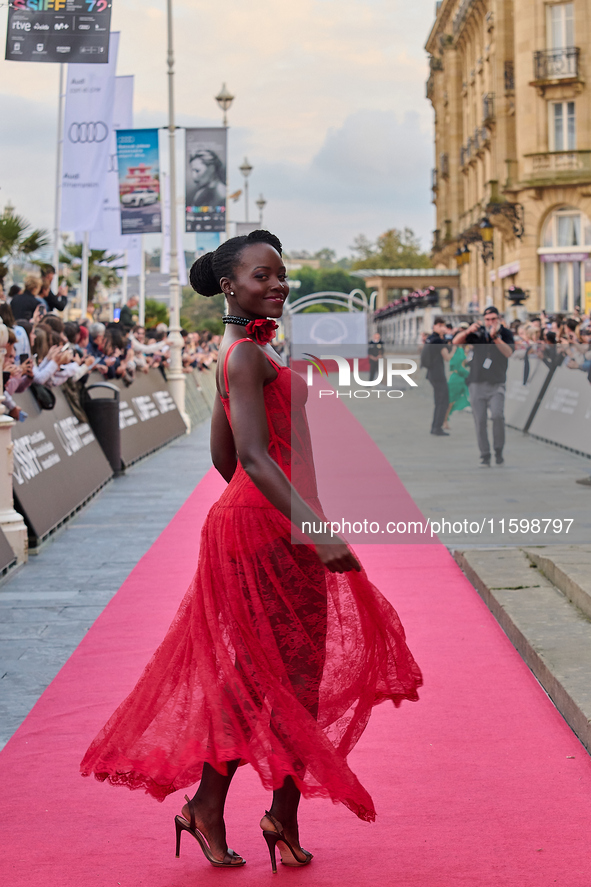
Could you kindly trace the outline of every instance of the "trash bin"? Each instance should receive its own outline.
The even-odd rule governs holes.
[[[120,391],[116,386],[108,382],[94,383],[86,388],[86,397],[84,406],[91,428],[109,463],[116,477],[124,473],[124,469],[121,457],[121,438],[119,420],[119,407]],[[112,393],[114,397],[92,397],[90,392],[96,389],[102,389]]]

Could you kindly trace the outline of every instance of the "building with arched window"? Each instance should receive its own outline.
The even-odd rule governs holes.
[[[433,171],[433,197],[437,219],[432,251],[435,266],[460,270],[460,309],[495,304],[501,311],[509,307],[508,287],[523,289],[529,296],[524,305],[531,313],[544,308],[549,312],[591,311],[591,106],[588,83],[591,72],[591,0],[560,2],[531,0],[444,0],[436,4],[436,19],[426,45],[431,58],[427,93],[435,112],[435,167]]]

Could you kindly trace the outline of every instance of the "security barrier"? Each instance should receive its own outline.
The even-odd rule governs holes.
[[[4,575],[8,568],[16,564],[17,559],[3,531],[0,528],[0,575]]]
[[[547,390],[529,428],[530,433],[542,439],[591,457],[591,385],[585,372],[560,366],[554,373]]]
[[[29,414],[25,423],[16,423],[12,430],[14,466],[13,473],[13,488],[16,506],[25,518],[31,534],[37,541],[46,536],[111,478],[112,471],[90,427],[77,419],[59,388],[54,390],[57,401],[53,410],[41,410],[30,390],[14,396],[15,402]]]
[[[537,409],[539,396],[542,392],[545,383],[548,379],[549,369],[538,357],[528,357],[527,362],[522,358],[513,356],[509,361],[508,365],[506,383],[505,420],[508,425],[519,430],[526,430],[533,418],[532,414]],[[527,381],[523,381],[527,372]]]
[[[55,388],[56,404],[54,410],[41,410],[30,390],[14,396],[17,404],[28,413],[28,420],[13,425],[12,434],[14,450],[13,488],[16,507],[23,515],[28,526],[32,545],[36,545],[76,511],[113,476],[111,467],[88,424],[81,422],[73,413],[62,391]],[[130,387],[119,381],[112,382],[120,391],[119,414],[122,462],[127,466],[186,433],[186,427],[160,371],[151,369],[148,374],[138,374]],[[190,381],[200,400],[192,421],[197,424],[210,414],[207,402]],[[92,374],[87,385],[104,381],[100,374]],[[2,570],[2,539],[0,535],[0,573]]]
[[[176,438],[186,433],[185,423],[177,408],[166,382],[159,370],[151,370],[146,374],[138,373],[130,387],[126,387],[120,380],[114,382],[120,390],[119,414],[121,434],[121,455],[124,466],[128,466]]]

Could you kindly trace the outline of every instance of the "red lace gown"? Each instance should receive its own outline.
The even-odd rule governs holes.
[[[373,705],[385,701],[417,700],[422,675],[405,642],[405,634],[397,613],[368,579],[366,572],[331,573],[321,564],[312,545],[292,543],[292,524],[259,491],[238,462],[234,477],[210,511],[203,526],[197,571],[169,630],[133,690],[94,739],[81,764],[82,774],[145,791],[157,799],[198,782],[205,761],[223,773],[226,761],[238,759],[253,765],[267,789],[278,789],[289,774],[305,796],[324,796],[343,803],[364,821],[376,818],[372,800],[345,760],[366,727]],[[264,387],[264,396],[270,437],[269,452],[317,515],[323,515],[318,499],[305,406],[308,388],[301,377],[271,360],[278,376]],[[229,399],[222,399],[229,420]]]

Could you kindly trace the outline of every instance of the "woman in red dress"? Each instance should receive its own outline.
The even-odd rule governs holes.
[[[91,744],[81,765],[82,774],[144,790],[158,799],[200,781],[199,788],[175,819],[178,855],[182,831],[192,834],[213,866],[244,865],[244,859],[227,847],[223,814],[227,792],[239,763],[250,763],[273,794],[272,805],[260,821],[275,872],[275,846],[285,865],[307,865],[313,856],[300,846],[297,815],[300,796],[324,796],[343,803],[366,822],[376,818],[371,797],[349,768],[346,758],[366,727],[373,705],[385,701],[417,700],[422,675],[405,642],[404,631],[396,612],[369,580],[350,547],[341,539],[320,533],[298,539],[298,528],[324,517],[318,498],[305,407],[308,389],[303,379],[282,364],[269,344],[289,292],[279,239],[264,230],[231,239],[198,260],[191,269],[191,285],[204,297],[224,292],[230,309],[217,367],[218,399],[213,410],[211,434],[212,463],[229,484],[203,525],[197,572],[165,638],[132,691]]]

